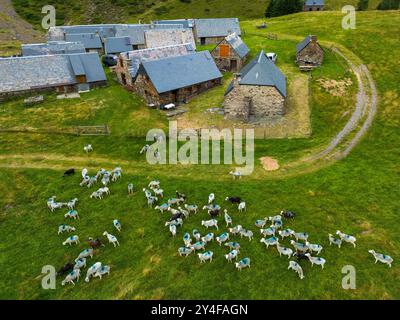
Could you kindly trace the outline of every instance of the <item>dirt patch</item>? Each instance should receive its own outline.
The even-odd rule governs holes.
[[[270,157],[261,157],[260,160],[263,167],[266,171],[274,171],[279,169],[280,167],[277,160]]]
[[[336,80],[324,78],[322,78],[317,80],[321,87],[331,94],[331,95],[341,97],[339,96],[344,96],[347,90],[347,87],[351,86],[353,83],[351,79],[350,78],[346,78],[342,80]]]

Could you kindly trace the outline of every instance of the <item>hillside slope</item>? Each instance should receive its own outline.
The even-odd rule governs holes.
[[[148,20],[158,18],[176,18],[183,17],[190,18],[223,17],[234,16],[243,20],[253,18],[262,18],[268,4],[270,0],[230,0],[229,2],[225,0],[112,0],[69,0],[68,2],[63,0],[55,0],[51,2],[57,9],[57,25],[68,24],[107,23],[124,22],[128,21],[132,22],[136,22],[140,19]],[[19,14],[33,25],[39,28],[42,17],[41,10],[42,6],[48,4],[48,0],[12,0],[14,6]],[[344,5],[349,4],[356,5],[359,0],[326,0],[326,10],[340,10]],[[370,0],[370,9],[375,9],[380,0]]]
[[[34,30],[31,25],[19,17],[16,13],[11,3],[11,0],[0,0],[0,56],[5,56],[15,54],[19,52],[19,46],[21,42],[35,42],[40,40],[42,36],[39,32]]]

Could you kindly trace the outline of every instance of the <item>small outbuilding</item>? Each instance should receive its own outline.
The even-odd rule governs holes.
[[[261,121],[259,120],[281,117],[285,114],[285,104],[287,96],[286,85],[286,77],[270,59],[266,55],[263,50],[239,72],[229,86],[225,94],[224,106],[225,118],[229,119],[240,120],[246,122]]]
[[[299,65],[300,69],[306,70],[315,68],[315,67],[319,66],[323,63],[324,55],[324,51],[318,42],[317,37],[318,36],[312,35],[307,36],[302,42],[297,45],[296,50],[296,63]]]
[[[323,11],[324,9],[324,0],[305,0],[304,3],[303,11]]]
[[[197,42],[203,45],[212,44],[216,44],[220,42],[227,36],[230,34],[235,33],[240,36],[241,32],[239,20],[236,18],[215,18],[211,19],[195,19],[194,24],[194,31]]]
[[[201,93],[211,88],[221,84],[222,75],[218,69],[209,51],[203,51],[194,53],[162,59],[141,62],[134,85],[136,92],[140,94],[149,104],[153,104],[158,106],[171,103],[184,103]]]
[[[222,71],[230,71],[235,72],[239,71],[242,67],[250,51],[246,44],[243,41],[236,33],[233,33],[224,38],[212,51],[211,53],[218,67]]]

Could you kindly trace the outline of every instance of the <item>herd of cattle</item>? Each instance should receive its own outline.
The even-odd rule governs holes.
[[[233,226],[233,220],[226,209],[222,211],[221,206],[216,203],[216,195],[211,193],[206,204],[201,208],[209,214],[210,220],[201,220],[201,226],[206,229],[213,228],[219,231],[218,218],[223,215],[226,231],[216,235],[212,232],[205,231],[204,235],[197,229],[183,233],[183,246],[178,249],[178,255],[186,257],[197,251],[203,250],[197,254],[200,263],[213,260],[215,252],[205,249],[214,239],[220,247],[224,246],[230,250],[223,255],[228,262],[234,261],[237,269],[250,268],[251,262],[250,257],[243,257],[238,262],[241,246],[234,238],[238,236],[246,238],[250,241],[254,238],[253,231],[245,228],[239,224]],[[303,270],[300,264],[303,259],[324,268],[326,260],[318,256],[323,249],[322,245],[309,242],[309,235],[305,232],[297,232],[288,228],[284,228],[284,220],[294,219],[296,215],[293,211],[282,211],[277,215],[263,218],[255,221],[255,227],[259,229],[261,237],[260,242],[265,244],[266,248],[275,247],[280,256],[296,257],[296,261],[290,259],[288,269],[294,270],[300,278],[304,278]],[[171,217],[164,223],[173,237],[177,236],[178,228],[182,228],[186,219],[199,213],[199,207],[195,204],[188,204],[186,195],[178,191],[164,203],[159,203],[164,197],[164,191],[157,180],[153,180],[143,189],[147,202],[148,207],[158,210],[162,213],[169,212]],[[61,285],[69,283],[75,285],[75,281],[79,280],[81,269],[86,268],[87,258],[92,258],[96,249],[105,246],[100,238],[87,238],[89,247],[80,252],[75,260],[67,263],[60,268],[57,274],[66,276]],[[82,180],[79,186],[91,188],[101,181],[102,187],[90,195],[91,199],[103,199],[104,195],[110,194],[109,184],[118,180],[122,177],[122,169],[118,167],[109,171],[101,168],[94,176],[89,176],[87,168],[82,170]],[[66,202],[56,202],[56,195],[47,200],[47,206],[52,213],[57,209],[68,208],[63,218],[75,221],[81,219],[76,209],[78,197]],[[89,282],[92,277],[102,278],[102,276],[110,273],[111,267],[100,262],[96,262],[87,269],[85,281]],[[328,234],[329,245],[334,245],[340,248],[343,243],[349,243],[356,247],[356,238],[337,230],[336,236]],[[246,203],[239,197],[226,197],[225,201],[237,206],[238,214],[245,214],[247,207]],[[386,263],[390,268],[393,260],[390,256],[368,250],[375,257],[375,263],[379,262]],[[58,235],[75,232],[76,228],[65,223],[58,226]],[[104,230],[103,235],[115,248],[120,245],[116,236]],[[61,244],[70,246],[80,243],[79,235],[71,235]],[[115,218],[112,223],[117,232],[121,232],[123,225]],[[64,172],[64,177],[75,174],[74,168]],[[133,184],[129,183],[127,189],[129,195],[134,192]],[[291,247],[282,245],[287,238]]]

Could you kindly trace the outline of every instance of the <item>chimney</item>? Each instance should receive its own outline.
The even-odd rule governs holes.
[[[234,85],[235,86],[239,85],[239,84],[241,80],[241,73],[235,73],[233,81]]]
[[[311,41],[314,43],[318,42],[317,41],[317,36],[315,35],[311,35]]]

